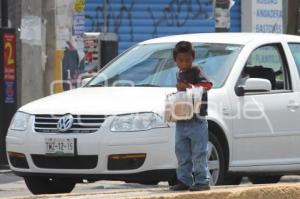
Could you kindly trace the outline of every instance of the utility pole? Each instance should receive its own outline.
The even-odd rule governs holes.
[[[299,7],[300,3],[299,0],[289,0],[288,3],[288,18],[287,33],[290,34],[298,35],[299,33],[299,27],[300,29],[299,22]]]
[[[104,24],[103,22],[104,26],[102,32],[106,32],[104,33],[108,32],[107,28],[108,30],[108,17],[107,19],[108,15],[107,17],[108,13],[108,10],[107,12],[108,7],[107,9],[108,4],[107,0],[104,0],[103,4],[104,2]]]
[[[44,89],[45,95],[49,95],[52,94],[51,91],[51,83],[52,83],[54,79],[55,69],[55,61],[56,39],[56,22],[55,18],[56,12],[56,0],[43,0],[43,8],[42,12],[43,14],[45,22],[46,20],[45,28],[46,32],[44,36],[45,36],[45,43],[44,50],[47,57],[45,65],[44,78]]]
[[[1,19],[1,23],[2,27],[8,27],[8,0],[1,0],[1,16],[2,14]]]
[[[22,77],[21,80],[22,82],[20,86],[21,88],[21,106],[29,102],[39,98],[44,97],[44,78],[43,61],[42,46],[43,42],[39,45],[34,44],[31,42],[26,42],[22,41],[21,50],[22,48],[21,63],[21,73]],[[22,0],[22,19],[29,16],[34,16],[40,18],[43,22],[42,11],[42,2],[44,1],[38,0]],[[36,24],[32,24],[31,28],[36,28]],[[41,27],[45,23],[41,23]]]
[[[0,124],[0,164],[7,164],[6,152],[5,145],[5,139],[10,122],[14,114],[17,109],[17,86],[16,81],[17,77],[16,72],[16,37],[15,30],[11,28],[8,28],[8,0],[1,0],[1,18],[0,43]]]

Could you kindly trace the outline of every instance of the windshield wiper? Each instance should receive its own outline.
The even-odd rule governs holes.
[[[135,85],[135,87],[161,87],[159,85],[151,84],[139,84]]]
[[[138,85],[134,85],[134,87],[161,87],[159,85],[149,84],[136,84]],[[104,84],[98,83],[100,84],[87,85],[86,87],[104,87]],[[123,85],[117,85],[120,86],[125,86]],[[133,86],[128,86],[131,87]]]
[[[85,86],[87,87],[104,87],[104,85],[100,83],[96,84],[90,85]]]

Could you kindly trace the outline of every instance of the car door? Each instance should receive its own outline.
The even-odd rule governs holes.
[[[286,58],[282,45],[278,43],[261,46],[252,51],[248,58],[240,77],[237,85],[242,85],[246,78],[261,78],[269,80],[272,86],[272,90],[268,92],[249,92],[242,96],[237,97],[233,104],[233,111],[237,113],[233,120],[233,161],[232,166],[257,166],[286,164],[300,162],[300,154],[297,149],[299,144],[298,134],[299,128],[299,110],[297,106],[297,94],[293,91],[290,74]]]

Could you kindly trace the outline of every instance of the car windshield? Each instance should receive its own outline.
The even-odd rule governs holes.
[[[100,71],[96,77],[91,80],[87,86],[89,87],[104,86],[138,86],[161,87],[174,87],[176,84],[176,78],[178,69],[173,59],[172,51],[176,43],[165,43],[163,44],[147,44],[135,46],[124,53]],[[241,45],[206,43],[196,43],[194,46],[196,54],[194,64],[202,69],[210,81],[213,82],[214,88],[218,88],[223,85],[234,63],[234,62],[242,47]]]

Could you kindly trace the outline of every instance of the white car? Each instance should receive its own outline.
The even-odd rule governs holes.
[[[163,37],[141,42],[116,58],[111,62],[83,87],[69,91],[49,96],[30,103],[20,108],[13,118],[6,137],[6,147],[10,168],[18,175],[24,177],[27,186],[33,194],[71,192],[75,185],[83,181],[110,180],[122,180],[128,182],[138,182],[146,184],[155,184],[161,181],[168,181],[171,185],[176,179],[175,171],[177,164],[174,150],[175,124],[163,122],[164,108],[166,95],[175,91],[177,69],[172,56],[172,49],[177,41],[186,40],[192,42],[196,51],[195,64],[202,68],[214,85],[208,96],[208,115],[210,139],[208,148],[209,167],[212,185],[240,183],[242,176],[248,176],[253,183],[266,183],[277,182],[282,175],[300,173],[300,126],[299,122],[300,114],[300,37],[285,35],[245,33],[209,33],[207,34],[191,34]]]

